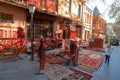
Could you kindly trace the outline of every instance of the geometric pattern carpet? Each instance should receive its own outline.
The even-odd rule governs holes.
[[[45,73],[49,80],[60,80],[64,77],[65,77],[73,72],[71,71],[67,68],[61,66],[57,64],[51,64],[47,63],[45,66]]]
[[[78,64],[89,67],[89,68],[98,69],[102,63],[104,59],[104,55],[93,53],[86,53],[88,54],[83,54],[83,56],[78,59]]]
[[[92,76],[87,73],[80,71],[76,71],[75,69],[71,69],[61,66],[57,64],[51,64],[47,63],[45,67],[45,73],[48,79],[49,80],[90,80],[90,79]]]

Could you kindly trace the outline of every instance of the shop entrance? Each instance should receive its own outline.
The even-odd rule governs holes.
[[[34,19],[34,40],[36,43],[37,41],[38,43],[41,33],[43,37],[46,38],[52,38],[53,34],[52,31],[53,33],[52,28],[53,30],[52,22],[42,20]],[[28,25],[27,28],[27,39],[31,40],[30,39],[30,26],[32,25]],[[30,21],[28,21],[28,24],[30,24]],[[28,20],[30,20],[29,18]]]

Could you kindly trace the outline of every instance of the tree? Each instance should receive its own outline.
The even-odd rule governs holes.
[[[118,24],[120,24],[120,17],[119,15],[116,19],[115,23]]]
[[[111,7],[109,11],[109,17],[111,18],[115,18],[115,19],[119,17],[120,17],[120,0],[114,0],[114,1],[111,5]]]
[[[120,21],[120,0],[114,0],[114,2],[109,6],[111,7],[109,11],[109,17],[111,18],[115,18],[116,20],[115,19],[115,24],[113,24],[113,30],[117,36],[120,36],[119,30],[120,32],[120,25],[119,27]]]
[[[120,29],[120,25],[118,24],[113,24],[113,30],[117,36],[120,36],[120,31],[119,33]]]

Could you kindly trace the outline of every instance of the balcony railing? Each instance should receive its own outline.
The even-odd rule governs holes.
[[[26,4],[26,0],[6,0],[4,1],[15,2],[16,3],[25,5]]]

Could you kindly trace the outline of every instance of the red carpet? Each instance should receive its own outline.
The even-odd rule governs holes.
[[[91,79],[81,74],[74,72],[76,73],[72,73],[61,79],[62,80],[89,80]]]
[[[60,64],[65,63],[65,60],[61,59],[62,58],[57,57],[55,53],[49,53],[46,58],[46,62],[48,63],[55,64]]]
[[[72,71],[78,74],[80,74],[84,77],[81,79],[79,80],[90,80],[92,78],[92,74],[89,73],[85,71],[76,69],[74,68],[70,68]]]
[[[70,74],[71,72],[71,71],[59,65],[55,64],[46,64],[45,69],[45,73],[49,80],[60,80],[64,77]]]
[[[61,64],[65,63],[65,60],[60,59],[56,57],[50,59],[46,59],[46,62],[53,64]]]
[[[102,63],[104,59],[104,55],[102,55],[94,53],[90,53],[86,54],[80,58],[78,60],[78,64],[82,64],[81,65],[89,67],[94,69],[98,69],[101,64]]]
[[[104,52],[106,51],[102,48],[90,48],[90,47],[86,49],[91,50],[100,52]]]

